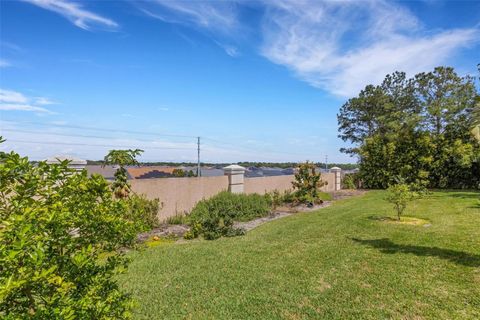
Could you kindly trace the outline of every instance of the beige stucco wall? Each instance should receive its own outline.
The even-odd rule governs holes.
[[[324,182],[325,180],[328,184],[323,187],[322,186],[322,191],[327,192],[331,192],[335,191],[335,173],[331,172],[329,173],[322,173],[321,177]]]
[[[287,176],[277,176],[265,177],[249,178],[245,178],[244,187],[245,193],[249,194],[252,193],[256,193],[263,194],[267,192],[271,192],[275,190],[282,192],[292,189],[292,182],[294,179],[294,175],[289,175]],[[335,177],[334,173],[321,174],[322,180],[329,182],[328,184],[320,189],[327,192],[334,191],[335,183]]]
[[[244,192],[247,194],[255,193],[262,194],[276,190],[283,192],[287,190],[292,189],[292,185],[291,183],[295,177],[292,175],[287,176],[281,176],[263,177],[249,178],[245,178],[244,185]]]
[[[150,199],[158,198],[163,203],[163,207],[159,212],[159,219],[163,220],[178,213],[181,214],[190,211],[198,201],[211,197],[224,190],[228,190],[229,183],[228,176],[218,176],[214,177],[169,178],[147,179],[130,180],[133,191],[139,194],[144,194]],[[280,176],[253,178],[244,178],[244,192],[248,194],[255,193],[262,194],[276,190],[282,192],[293,188],[291,183],[294,179],[293,175],[287,176]],[[334,191],[335,183],[335,178],[334,173],[322,174],[322,179],[328,182],[327,186],[322,187],[322,191]]]
[[[198,178],[194,177],[186,178],[168,178],[132,180],[131,184],[133,191],[139,194],[145,194],[150,199],[158,198],[163,203],[163,207],[159,213],[160,221],[179,213],[189,212],[197,202],[205,198],[208,198],[220,192],[228,189],[228,176],[217,176],[215,177],[202,177]]]

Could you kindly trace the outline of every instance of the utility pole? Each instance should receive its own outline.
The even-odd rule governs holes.
[[[328,171],[328,155],[326,155],[325,158],[325,170]]]
[[[201,176],[200,161],[200,137],[197,137],[197,177],[199,177]]]

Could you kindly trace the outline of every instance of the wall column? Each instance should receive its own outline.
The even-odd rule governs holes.
[[[246,169],[244,167],[237,165],[231,165],[223,168],[224,172],[224,175],[228,176],[229,185],[228,186],[228,191],[232,192],[233,193],[244,193],[244,177]]]
[[[335,181],[334,190],[336,191],[341,190],[341,168],[337,167],[332,167],[330,170],[334,173],[335,177]]]

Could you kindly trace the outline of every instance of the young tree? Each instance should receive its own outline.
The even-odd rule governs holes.
[[[387,195],[387,200],[394,205],[394,208],[397,214],[398,221],[400,221],[402,215],[407,206],[408,202],[412,201],[415,195],[410,189],[409,185],[402,183],[389,186],[387,190],[388,194]]]
[[[137,149],[133,150],[130,149],[126,150],[110,150],[108,154],[104,157],[104,165],[115,165],[120,166],[115,173],[115,180],[112,184],[112,188],[116,197],[119,198],[124,198],[128,197],[131,191],[127,173],[125,166],[138,165],[138,160],[137,162],[136,157],[142,154],[144,150]]]
[[[321,174],[316,172],[316,169],[314,164],[308,161],[299,165],[295,174],[295,179],[292,183],[293,187],[294,187],[296,196],[301,202],[314,203],[320,200],[319,195],[319,189],[328,183],[321,179]]]

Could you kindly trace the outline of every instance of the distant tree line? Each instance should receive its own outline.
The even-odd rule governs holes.
[[[298,167],[299,163],[297,162],[249,162],[245,161],[243,162],[239,162],[236,164],[246,167],[256,167],[279,168],[285,169],[288,168],[293,168]],[[139,162],[139,165],[146,166],[158,166],[181,167],[196,167],[198,163],[184,162]],[[359,165],[354,163],[328,163],[327,168],[338,167],[344,170],[351,170],[355,169],[359,167]],[[203,163],[202,161],[201,166],[203,167],[207,166],[209,167],[222,168],[226,166],[231,165],[231,163]],[[105,162],[102,160],[87,160],[87,165],[104,165]],[[325,163],[319,162],[315,163],[315,165],[321,168],[325,168]],[[188,171],[185,176],[189,176],[192,174]]]
[[[273,162],[240,162],[237,164],[246,167],[259,167],[276,168],[280,168],[284,169],[289,168],[295,168],[299,166],[300,162],[283,162],[279,163]],[[344,170],[352,170],[358,168],[358,164],[350,163],[327,163],[327,168],[338,167]],[[321,168],[325,168],[325,163],[319,162],[312,162],[315,166]]]
[[[367,188],[385,188],[392,184],[400,181],[418,186],[438,188],[478,188],[480,183],[480,144],[475,138],[474,129],[479,122],[478,117],[480,98],[474,83],[474,78],[467,76],[459,76],[451,67],[437,67],[432,72],[420,73],[409,79],[404,72],[396,72],[386,76],[382,84],[376,86],[368,85],[355,97],[350,99],[342,106],[338,115],[340,138],[351,143],[353,147],[341,150],[359,158],[359,176]]]

